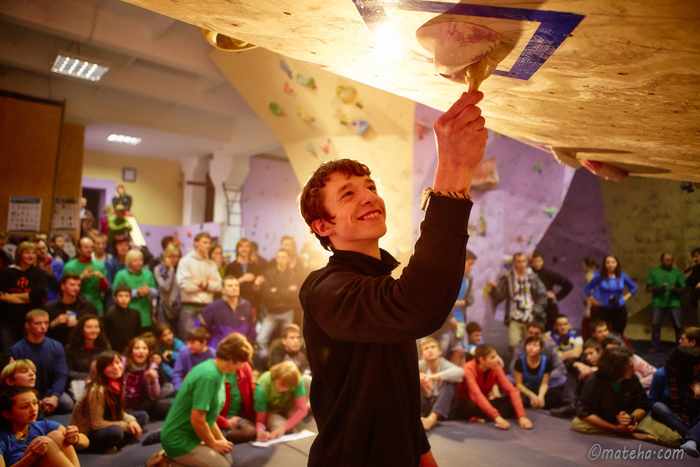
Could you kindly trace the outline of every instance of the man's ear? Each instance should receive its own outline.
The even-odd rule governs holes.
[[[2,411],[2,417],[3,417],[8,420],[11,420],[12,416],[12,412],[10,411]]]
[[[327,237],[332,233],[332,229],[329,223],[323,219],[320,218],[315,220],[311,223],[311,227],[313,231],[317,234],[322,237]]]

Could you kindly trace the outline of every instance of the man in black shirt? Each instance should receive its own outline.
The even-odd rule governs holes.
[[[574,285],[567,278],[556,272],[543,268],[544,262],[541,252],[535,250],[530,257],[533,272],[535,272],[543,283],[547,291],[547,305],[545,309],[546,316],[545,331],[552,331],[558,314],[559,316],[558,302],[565,298],[571,291]],[[553,288],[555,285],[561,288],[555,295]]]
[[[86,314],[98,315],[97,309],[90,301],[80,294],[81,280],[79,274],[67,273],[63,275],[61,282],[61,297],[46,304],[44,308],[49,314],[50,321],[47,336],[59,342],[64,346],[67,344],[69,334],[72,328],[77,324],[77,320]]]
[[[434,125],[438,149],[438,162],[433,189],[424,192],[424,198],[430,202],[412,258],[397,281],[389,274],[399,264],[389,253],[379,248],[379,239],[386,234],[386,207],[367,166],[347,159],[324,163],[310,178],[300,196],[301,213],[323,246],[334,253],[327,266],[310,274],[299,292],[304,314],[304,332],[311,369],[314,375],[310,395],[319,433],[310,450],[309,466],[364,466],[403,467],[436,466],[420,417],[420,388],[416,339],[430,334],[442,326],[457,298],[464,270],[469,214],[472,205],[468,193],[473,172],[482,158],[488,134],[476,103],[484,96],[475,91],[462,96]]]

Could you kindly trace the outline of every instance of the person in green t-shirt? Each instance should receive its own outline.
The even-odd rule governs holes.
[[[665,311],[669,312],[675,332],[676,342],[680,341],[682,330],[680,300],[681,289],[686,286],[684,274],[680,269],[673,267],[673,254],[664,252],[660,256],[661,266],[651,269],[647,278],[647,290],[653,294],[652,299],[653,316],[652,321],[652,329],[651,348],[653,352],[658,351],[660,346],[660,338],[663,316]]]
[[[81,280],[81,284],[80,293],[92,303],[97,308],[99,315],[103,315],[103,306],[101,293],[110,289],[109,283],[106,278],[106,270],[104,265],[100,262],[92,259],[92,253],[94,246],[93,240],[88,237],[84,237],[79,240],[77,247],[77,257],[69,261],[64,268],[64,274],[71,273],[79,275]]]
[[[256,412],[256,425],[257,437],[259,441],[267,441],[277,439],[298,424],[308,414],[306,390],[297,365],[290,361],[284,361],[271,367],[270,371],[265,372],[258,377],[255,393],[254,408]]]
[[[224,387],[224,375],[236,373],[241,366],[252,358],[253,349],[244,336],[238,333],[232,333],[219,343],[215,359],[205,361],[192,369],[177,394],[163,425],[161,436],[163,446],[172,466],[191,466],[230,467],[232,460],[230,453],[234,445],[224,438],[216,423],[217,417],[221,411],[225,400]]]
[[[143,253],[137,249],[131,249],[126,255],[124,261],[126,268],[118,272],[115,276],[113,286],[115,288],[120,285],[128,285],[132,290],[132,299],[130,303],[130,307],[138,311],[141,317],[141,324],[142,328],[148,328],[154,323],[152,299],[158,297],[158,291],[155,279],[151,271],[143,268]]]
[[[115,207],[115,216],[108,216],[108,243],[112,243],[116,236],[126,234],[132,230],[132,227],[129,221],[125,216],[125,207],[121,204],[117,204]]]

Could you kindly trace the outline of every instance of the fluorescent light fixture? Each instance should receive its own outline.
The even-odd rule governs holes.
[[[122,135],[112,134],[108,137],[108,141],[126,144],[134,145],[138,144],[143,140],[140,138]]]
[[[94,60],[63,52],[59,52],[50,70],[57,73],[92,81],[99,81],[104,74],[109,70],[109,65],[103,62],[99,63]]]

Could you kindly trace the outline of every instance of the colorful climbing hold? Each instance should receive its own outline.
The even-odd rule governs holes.
[[[542,174],[543,163],[535,163],[532,169],[540,174]]]
[[[292,94],[293,92],[293,90],[290,85],[288,81],[287,80],[284,84],[284,88],[283,89],[286,94]]]
[[[324,153],[328,154],[330,149],[330,140],[327,139],[327,140],[321,143],[321,148],[324,152]]]
[[[315,120],[313,116],[302,106],[300,106],[297,113],[304,123],[305,123],[309,124],[314,122]]]
[[[360,135],[364,135],[366,133],[370,126],[368,122],[364,120],[359,120],[358,125],[358,127],[356,131],[356,134]]]
[[[314,89],[316,89],[316,86],[315,81],[313,77],[306,77],[298,73],[296,76],[296,81],[300,84],[307,87]]]
[[[286,73],[289,78],[290,79],[294,78],[293,77],[292,71],[284,60],[281,60],[280,62],[280,66],[282,70]]]
[[[478,232],[480,236],[485,237],[486,237],[487,227],[487,222],[485,217],[482,213],[479,218],[478,225]]]
[[[350,104],[357,99],[357,92],[355,88],[351,86],[341,86],[336,87],[336,94],[341,101],[345,104]]]
[[[284,110],[282,108],[279,104],[275,102],[270,102],[269,107],[272,113],[277,116],[284,116],[285,114]]]
[[[556,207],[545,207],[544,209],[544,213],[548,215],[550,219],[552,219],[556,213]]]
[[[316,150],[314,146],[311,142],[309,142],[306,147],[306,150],[311,153],[314,157],[318,157]]]

